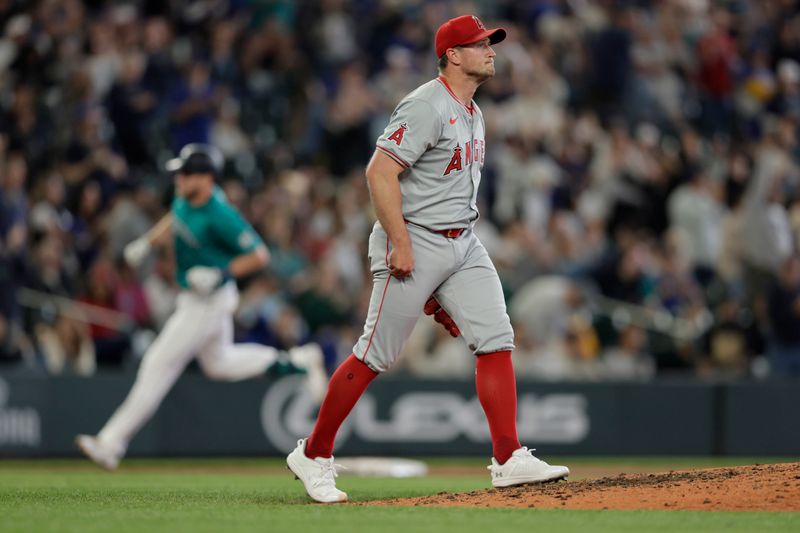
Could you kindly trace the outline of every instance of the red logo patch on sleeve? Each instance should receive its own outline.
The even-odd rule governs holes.
[[[391,134],[387,140],[394,141],[399,147],[401,143],[405,132],[408,128],[407,123],[402,123],[398,129]]]

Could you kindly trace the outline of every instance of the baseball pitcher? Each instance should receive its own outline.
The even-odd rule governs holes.
[[[435,40],[440,76],[417,88],[398,104],[367,168],[367,178],[378,220],[369,240],[369,260],[373,277],[373,292],[363,333],[350,356],[333,374],[313,432],[287,458],[288,466],[303,483],[308,494],[318,502],[345,502],[348,496],[336,487],[332,453],[336,432],[370,382],[393,364],[422,310],[432,315],[454,335],[460,334],[476,358],[476,389],[486,415],[492,439],[493,457],[489,467],[493,486],[500,487],[562,479],[570,473],[565,466],[551,466],[535,457],[519,442],[516,429],[516,388],[511,356],[514,339],[498,276],[489,256],[472,229],[479,215],[476,204],[486,147],[483,114],[472,99],[476,88],[495,74],[493,45],[505,39],[505,29],[486,29],[477,17],[469,15],[449,20],[438,29]]]
[[[177,281],[183,290],[177,298],[176,309],[144,356],[134,384],[127,397],[97,436],[79,435],[75,442],[85,455],[107,470],[115,469],[133,437],[152,415],[187,365],[196,355],[201,368],[208,377],[216,380],[235,381],[261,375],[284,355],[293,365],[306,370],[314,392],[323,396],[326,378],[320,349],[315,343],[293,348],[285,355],[274,348],[257,344],[233,344],[232,315],[240,297],[234,280],[264,267],[269,259],[268,251],[259,236],[226,200],[221,189],[215,185],[215,178],[222,168],[223,158],[219,151],[209,145],[191,144],[183,148],[178,157],[168,162],[167,170],[175,174],[176,195],[169,213],[144,236],[128,245],[124,251],[125,259],[134,266],[141,264],[155,240],[171,228],[173,234],[177,268]]]

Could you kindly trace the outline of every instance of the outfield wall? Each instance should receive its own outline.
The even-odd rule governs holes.
[[[708,385],[695,382],[658,382],[645,385],[627,384],[549,384],[522,382],[518,383],[520,441],[546,455],[572,454],[589,455],[800,455],[800,381]],[[281,455],[291,449],[299,437],[306,436],[312,428],[317,408],[302,387],[301,376],[252,380],[233,384],[211,382],[199,375],[186,375],[177,383],[154,418],[133,441],[129,454],[146,456]],[[490,449],[488,428],[471,382],[425,381],[385,377],[371,384],[337,438],[337,452],[342,455],[486,455]],[[46,378],[0,375],[0,457],[74,456],[73,437],[78,433],[95,433],[124,398],[132,383],[131,375],[102,375],[91,378]]]

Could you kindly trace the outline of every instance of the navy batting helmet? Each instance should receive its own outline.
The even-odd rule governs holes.
[[[224,164],[224,157],[219,149],[211,145],[199,143],[192,143],[183,147],[177,157],[169,160],[165,166],[166,170],[173,173],[191,174],[204,173],[208,173],[218,176],[222,171]]]

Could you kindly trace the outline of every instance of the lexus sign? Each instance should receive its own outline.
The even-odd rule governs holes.
[[[363,395],[337,435],[337,444],[342,445],[353,438],[369,443],[446,443],[462,438],[477,443],[490,443],[489,429],[477,396],[467,398],[452,390],[407,390],[396,396],[381,395],[382,411],[389,415],[381,417],[378,413],[379,399],[369,390]],[[518,397],[518,431],[520,440],[527,443],[558,444],[576,444],[586,438],[590,429],[586,397],[579,393],[558,393],[539,395],[525,393]],[[299,438],[307,437],[313,429],[317,407],[302,385],[303,376],[289,376],[279,381],[266,392],[261,404],[261,421],[266,437],[278,449],[288,452],[296,446]]]
[[[39,446],[41,441],[41,425],[39,413],[32,407],[13,407],[8,405],[11,395],[10,386],[0,377],[0,449],[7,447],[28,447],[35,448]]]

